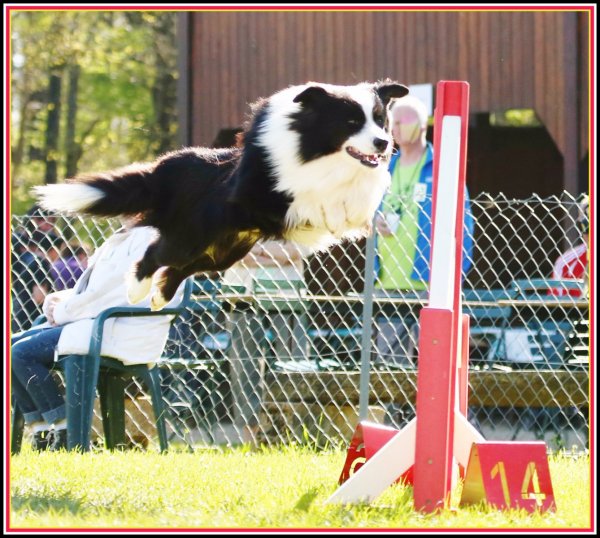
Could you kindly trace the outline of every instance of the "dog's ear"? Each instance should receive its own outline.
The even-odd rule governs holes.
[[[389,80],[385,80],[377,83],[374,88],[381,100],[383,104],[386,109],[389,102],[392,98],[399,98],[403,97],[409,93],[409,88],[403,85],[393,81]]]
[[[294,98],[293,102],[297,103],[301,103],[305,105],[309,105],[314,103],[328,95],[327,91],[323,87],[319,86],[309,86]]]

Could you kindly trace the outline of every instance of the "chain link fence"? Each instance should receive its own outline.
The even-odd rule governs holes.
[[[418,352],[419,309],[427,304],[426,290],[385,289],[378,277],[371,297],[365,297],[365,252],[374,245],[371,240],[337,246],[327,252],[298,259],[291,250],[254,249],[256,256],[232,272],[195,276],[192,300],[172,326],[169,340],[159,363],[171,445],[219,447],[244,442],[275,444],[293,442],[317,447],[346,446],[360,417],[399,428],[414,416]],[[502,195],[479,195],[470,201],[475,223],[470,267],[463,277],[462,311],[470,315],[469,418],[489,440],[544,439],[550,447],[583,450],[588,447],[589,323],[586,281],[552,282],[554,262],[569,248],[581,252],[579,201],[565,193],[547,198],[510,199]],[[72,286],[87,258],[120,224],[114,220],[36,214],[12,218],[12,332],[28,329],[41,313],[41,302],[46,292]],[[153,446],[157,444],[151,401],[144,386],[132,379],[126,389],[126,432],[131,446]],[[98,407],[93,427],[96,444],[104,443]],[[373,300],[373,318],[365,315],[365,299]],[[400,238],[405,233],[402,220],[394,236]]]

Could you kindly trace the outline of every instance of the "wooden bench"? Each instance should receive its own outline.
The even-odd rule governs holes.
[[[584,408],[589,406],[588,386],[590,381],[588,371],[552,370],[520,370],[511,372],[497,371],[469,371],[469,405],[488,406],[512,406],[516,407],[535,406],[543,407],[548,406],[574,406]],[[299,402],[329,404],[358,404],[360,371],[338,371],[334,372],[271,372],[266,379],[265,401],[278,402]],[[417,372],[398,372],[379,371],[371,372],[369,403],[414,403],[416,394],[416,380]]]
[[[313,436],[348,441],[358,421],[360,371],[310,372],[281,372],[273,371],[266,376],[261,426],[268,438],[280,436],[283,431],[290,430],[293,435],[301,439],[307,429]],[[469,405],[485,407],[574,407],[586,410],[589,406],[589,372],[582,370],[527,370],[509,371],[469,371]],[[414,404],[416,400],[416,372],[371,371],[369,393],[369,419],[381,422],[385,413],[385,404]]]

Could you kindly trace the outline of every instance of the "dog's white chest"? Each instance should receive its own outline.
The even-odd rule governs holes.
[[[390,176],[386,169],[382,167],[376,170],[360,170],[344,182],[334,181],[328,182],[325,177],[319,187],[306,192],[297,193],[286,215],[286,221],[288,228],[286,235],[289,239],[315,249],[322,249],[347,238],[357,238],[367,234],[375,213],[390,182]]]

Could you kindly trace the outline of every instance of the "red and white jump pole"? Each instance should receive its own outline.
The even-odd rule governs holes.
[[[466,473],[462,499],[466,502],[477,502],[484,497],[502,507],[516,506],[530,510],[554,508],[554,503],[543,443],[487,443],[478,431],[467,421],[468,353],[469,316],[461,314],[461,278],[469,93],[469,83],[461,81],[440,81],[437,86],[434,119],[434,173],[431,269],[428,306],[421,309],[417,384],[416,417],[400,430],[366,422],[360,423],[352,440],[338,490],[326,501],[341,503],[370,502],[394,482],[401,478],[413,483],[415,509],[429,512],[449,506],[452,482],[457,462]],[[513,477],[510,489],[506,469],[510,469]]]
[[[469,86],[467,82],[439,82],[437,88],[434,121],[434,168],[431,265],[429,304],[421,310],[416,408],[417,417],[414,476],[414,508],[430,511],[446,503],[452,486],[458,354],[462,346],[460,325],[461,315],[461,277],[468,120]],[[472,432],[467,437],[468,447],[480,437]]]

